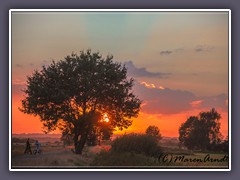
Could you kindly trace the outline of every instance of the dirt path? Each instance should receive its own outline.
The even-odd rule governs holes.
[[[110,146],[95,146],[93,147],[86,147],[82,155],[75,154],[71,151],[71,147],[67,148],[54,148],[46,150],[45,151],[43,147],[43,152],[40,154],[33,155],[29,154],[19,154],[12,156],[12,167],[15,168],[39,168],[60,167],[70,167],[89,166],[95,155],[101,151],[106,151],[110,149]]]

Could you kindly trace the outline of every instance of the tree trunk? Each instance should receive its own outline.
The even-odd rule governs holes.
[[[77,154],[82,154],[83,149],[87,139],[88,133],[89,132],[86,132],[82,134],[80,138],[80,140],[78,140],[78,136],[74,135],[77,137],[74,137],[75,152]]]
[[[76,129],[74,138],[75,152],[77,154],[82,154],[82,151],[87,140],[88,135],[92,126],[89,123],[89,122],[93,117],[91,116],[95,114],[94,113],[89,115],[88,116],[88,117],[83,119],[84,121],[81,125],[81,126],[85,126],[84,130],[80,130],[78,129],[78,125],[74,127],[76,127]],[[80,140],[79,139],[79,135],[81,135]]]

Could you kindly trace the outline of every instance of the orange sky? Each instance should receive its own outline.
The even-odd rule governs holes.
[[[203,110],[207,111],[208,109],[204,109],[198,110],[193,111],[170,115],[157,115],[140,112],[138,118],[133,118],[133,124],[127,129],[121,130],[123,131],[118,130],[113,133],[117,134],[121,134],[135,132],[140,133],[144,133],[146,129],[149,125],[154,125],[159,127],[160,131],[163,136],[174,137],[178,137],[178,128],[180,127],[181,123],[185,122],[188,117],[192,115],[198,115],[199,112]],[[21,107],[20,99],[23,97],[18,95],[20,94],[15,94],[17,95],[12,96],[12,132],[17,134],[22,133],[42,133],[42,124],[40,121],[39,117],[36,117],[20,112],[18,108]],[[228,134],[228,112],[218,111],[222,115],[221,124],[221,133],[226,137]],[[50,133],[61,133],[57,130]]]

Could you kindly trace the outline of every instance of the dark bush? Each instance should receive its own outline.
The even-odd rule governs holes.
[[[217,152],[221,152],[228,153],[229,151],[229,144],[228,140],[225,140],[219,143],[213,143],[209,145],[208,144],[207,150],[210,151]]]
[[[162,150],[155,138],[151,136],[149,136],[145,134],[136,134],[132,133],[132,134],[123,135],[123,136],[117,138],[112,142],[112,146],[111,151],[116,152],[128,152],[132,153],[141,154],[148,156],[157,157],[162,153]]]
[[[153,158],[145,156],[146,155],[132,153],[126,152],[115,152],[109,151],[111,152],[102,152],[97,155],[94,159],[90,165],[93,166],[159,166],[160,164],[157,160],[157,158]]]

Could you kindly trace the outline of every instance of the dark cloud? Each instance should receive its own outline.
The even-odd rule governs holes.
[[[182,48],[177,48],[173,50],[168,50],[160,51],[160,54],[161,56],[166,55],[170,55],[174,53],[179,53],[184,51],[184,49]]]
[[[128,73],[130,76],[137,77],[146,77],[153,78],[151,77],[162,78],[167,78],[170,74],[170,73],[154,72],[150,72],[145,69],[147,68],[138,68],[134,65],[132,61],[128,61],[124,63],[127,69],[128,69]]]
[[[32,63],[29,64],[30,67],[34,67],[35,65]]]
[[[200,107],[205,108],[210,108],[218,106],[217,107],[217,108],[222,110],[227,111],[228,109],[228,100],[227,102],[228,98],[227,95],[223,94],[218,94],[220,95],[205,97],[199,98],[203,100],[201,104],[200,103]]]
[[[193,110],[198,109],[200,110],[204,108],[205,109],[209,109],[213,108],[220,109],[224,111],[227,111],[227,96],[223,94],[215,96],[211,96],[207,97],[208,96],[200,97],[196,96],[194,93],[187,91],[179,90],[175,90],[167,88],[148,88],[143,84],[138,83],[140,82],[135,82],[134,91],[143,102],[142,111],[149,114],[175,114],[179,113]]]
[[[134,87],[134,91],[138,96],[139,98],[143,100],[144,105],[142,109],[142,111],[150,114],[175,114],[180,112],[185,111],[191,108],[191,106],[190,102],[195,100],[197,98],[196,97],[193,93],[186,91],[177,90],[173,90],[168,88],[163,89],[153,88],[148,88],[144,86],[144,85],[137,82],[136,82]]]
[[[206,45],[200,45],[196,46],[194,49],[190,49],[192,52],[192,50],[196,52],[209,52],[213,51],[215,47]],[[160,51],[160,55],[162,56],[166,55],[170,55],[172,54],[184,52],[186,49],[182,48],[175,48],[177,49],[172,49],[171,51],[171,49]]]
[[[173,53],[173,51],[167,50],[163,51],[162,52],[161,50],[160,55],[169,55]]]
[[[196,47],[195,50],[197,52],[211,52],[214,48],[215,47],[203,45],[200,45]]]

